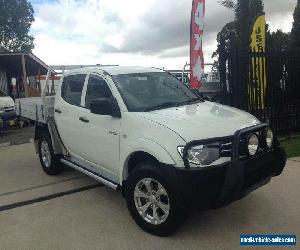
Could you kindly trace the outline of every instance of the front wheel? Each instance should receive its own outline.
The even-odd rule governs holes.
[[[173,190],[165,178],[160,172],[158,168],[153,165],[145,163],[138,166],[128,178],[126,189],[126,199],[128,208],[131,215],[137,224],[144,230],[152,234],[165,237],[170,235],[178,229],[184,221],[186,217],[186,213],[178,204]]]
[[[42,134],[38,142],[39,156],[40,162],[45,173],[49,175],[56,175],[62,172],[63,170],[63,165],[60,161],[60,157],[54,154],[54,153],[50,136],[46,134]]]

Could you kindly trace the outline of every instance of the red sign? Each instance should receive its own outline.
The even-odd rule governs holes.
[[[190,89],[199,89],[202,84],[201,80],[204,72],[204,59],[202,47],[202,42],[204,27],[205,5],[205,0],[193,0],[192,12],[191,17],[191,23],[190,46],[190,69],[191,73],[190,80]]]

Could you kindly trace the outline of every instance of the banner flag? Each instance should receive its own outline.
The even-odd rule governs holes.
[[[265,104],[265,92],[267,83],[266,78],[266,62],[264,57],[257,57],[252,59],[252,67],[250,75],[252,75],[252,79],[256,79],[257,87],[260,91],[257,91],[255,86],[251,86],[251,82],[249,88],[249,95],[251,101],[252,99],[254,103],[258,99],[260,108],[264,108]],[[254,23],[251,36],[251,42],[250,46],[252,52],[266,52],[266,20],[264,14],[257,17]],[[252,106],[252,100],[251,103]]]
[[[205,5],[205,0],[193,0],[191,16],[190,39],[190,89],[198,89],[201,87],[202,81],[201,83],[202,76],[204,72],[204,58],[203,54],[202,45],[204,27]]]

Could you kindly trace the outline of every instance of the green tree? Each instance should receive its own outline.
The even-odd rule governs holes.
[[[278,31],[274,32],[267,31],[266,38],[266,43],[268,47],[273,48],[285,49],[288,48],[290,40],[290,35],[289,33],[285,33],[281,30],[276,30]]]
[[[294,19],[293,25],[291,33],[291,46],[294,47],[300,47],[300,0],[297,1],[297,5],[296,7],[293,15]]]
[[[234,21],[228,22],[230,23],[225,24],[221,31],[218,33],[217,38],[218,46],[222,38],[228,39],[230,33],[235,33],[238,42],[240,46],[245,47],[249,46],[250,42],[250,38],[251,28],[256,17],[264,11],[264,6],[262,0],[219,0],[218,2],[225,7],[235,12],[235,17]],[[218,57],[219,52],[219,48],[212,54],[212,58]]]
[[[225,7],[231,9],[235,9],[236,5],[236,1],[232,0],[219,0],[219,3]]]
[[[34,20],[34,16],[33,15],[34,11],[32,6],[30,2],[26,0],[0,0],[0,44],[5,47],[14,52],[31,52],[34,47],[33,43],[34,39],[29,33],[31,25]]]
[[[227,8],[232,9],[235,13],[235,21],[234,30],[236,33],[240,45],[244,47],[251,43],[250,42],[250,34],[252,25],[256,17],[264,11],[264,5],[262,1],[263,0],[220,0],[219,3]]]

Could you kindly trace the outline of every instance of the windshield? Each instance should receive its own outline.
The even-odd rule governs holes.
[[[193,93],[190,89],[171,75],[165,72],[160,72],[156,73],[145,73],[127,74],[117,75],[112,77],[127,107],[128,111],[133,112],[145,112],[160,109],[188,104],[194,102],[201,101],[197,95]]]
[[[8,95],[3,92],[0,90],[0,97],[7,97]]]

